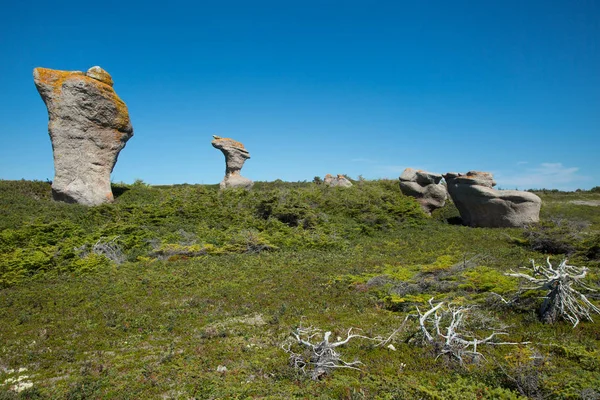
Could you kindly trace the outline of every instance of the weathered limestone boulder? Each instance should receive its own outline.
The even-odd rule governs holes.
[[[451,172],[444,175],[449,193],[458,210],[465,225],[476,227],[519,227],[538,222],[541,205],[541,199],[533,193],[514,190],[497,190],[492,188],[497,184],[490,173],[475,171],[471,171],[465,174]]]
[[[422,208],[427,214],[431,214],[435,209],[443,207],[447,198],[447,190],[445,185],[441,184],[442,175],[419,170],[415,170],[411,168],[406,168],[400,177],[400,187],[403,194],[407,196],[414,197],[420,204]]]
[[[332,187],[350,187],[354,185],[345,177],[341,174],[339,174],[335,177],[334,178],[331,174],[327,174],[324,178],[325,179],[323,181],[325,185]]]
[[[126,105],[115,93],[111,76],[100,67],[92,67],[85,73],[78,71],[62,71],[43,68],[35,68],[33,74],[34,82],[48,110],[49,120],[48,127],[53,149],[55,175],[52,185],[53,198],[56,200],[87,205],[95,205],[114,201],[110,183],[110,176],[120,152],[133,134],[133,130]]]
[[[245,148],[243,144],[232,139],[228,138],[222,138],[213,134],[214,140],[211,142],[212,146],[222,151],[226,160],[226,174],[223,180],[220,184],[221,189],[232,188],[242,188],[249,189],[253,186],[254,182],[247,178],[241,176],[240,172],[245,161],[250,158],[249,152]]]

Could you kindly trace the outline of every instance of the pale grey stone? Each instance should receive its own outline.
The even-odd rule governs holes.
[[[253,186],[254,182],[247,178],[241,176],[240,172],[245,161],[250,158],[250,154],[245,148],[243,144],[232,139],[228,138],[222,138],[213,134],[214,140],[211,142],[212,146],[222,151],[226,160],[226,173],[224,178],[220,185],[221,189],[232,188],[242,188],[249,189]]]
[[[466,174],[450,173],[444,175],[449,193],[460,214],[465,225],[476,227],[520,227],[539,222],[539,214],[541,206],[541,199],[533,193],[514,190],[498,190],[492,188],[495,184],[491,173],[470,171]]]
[[[491,173],[478,171],[470,171],[465,174],[457,174],[456,179],[457,183],[462,184],[473,185],[477,185],[484,186],[489,188],[493,188],[496,184]]]
[[[442,174],[433,173],[426,171],[421,170],[417,170],[410,168],[406,168],[403,172],[399,178],[401,181],[416,182],[424,186],[430,184],[438,184],[442,179]]]
[[[36,67],[33,74],[35,85],[48,109],[49,121],[48,127],[53,149],[55,175],[52,185],[53,199],[61,201],[91,205],[114,201],[110,183],[110,176],[120,152],[133,134],[133,130],[126,105],[117,95],[112,87],[112,79],[108,73],[99,67],[93,67],[85,74],[79,71],[62,71]]]
[[[341,174],[339,174],[335,177],[330,174],[327,174],[324,178],[323,182],[326,186],[335,187],[350,187],[354,185],[346,178],[346,177]]]
[[[447,191],[445,186],[441,184],[442,175],[420,170],[415,170],[411,168],[406,168],[400,176],[400,187],[403,194],[407,196],[414,197],[419,203],[424,212],[429,214],[436,209],[443,207],[447,198]]]

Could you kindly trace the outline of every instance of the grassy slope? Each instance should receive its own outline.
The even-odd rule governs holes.
[[[128,186],[114,204],[93,208],[51,202],[48,184],[37,182],[0,182],[0,246],[4,288],[0,290],[0,384],[14,375],[6,370],[25,367],[34,387],[20,396],[32,398],[311,398],[518,398],[520,385],[532,396],[579,398],[600,393],[600,323],[584,322],[574,329],[564,322],[546,326],[537,320],[534,304],[509,312],[490,300],[489,292],[516,289],[516,284],[499,273],[545,256],[517,243],[522,234],[520,229],[474,229],[443,223],[446,217],[456,215],[451,206],[429,219],[419,213],[413,201],[402,196],[393,182],[366,182],[349,190],[329,190],[311,185],[259,184],[253,193],[234,192],[220,195],[216,188],[193,186],[150,188],[140,185]],[[299,322],[332,331],[341,337],[349,327],[362,328],[366,335],[389,335],[418,302],[430,296],[480,305],[497,324],[507,325],[511,341],[532,341],[535,345],[484,349],[487,361],[462,368],[435,357],[430,349],[408,340],[416,326],[410,326],[393,342],[398,351],[373,347],[357,340],[341,350],[347,360],[360,359],[364,364],[361,371],[338,370],[321,381],[311,381],[291,369],[280,345]],[[600,229],[600,208],[569,204],[574,198],[600,199],[599,194],[544,194],[543,220],[562,218],[580,224],[583,237]],[[119,266],[84,256],[73,249],[115,236],[129,260]],[[423,290],[411,296],[364,284],[377,275],[401,278]],[[191,246],[208,250],[206,255],[157,257],[155,250],[162,247],[189,250]],[[582,251],[575,253],[571,263],[589,265],[598,284],[598,261],[588,259]],[[451,266],[478,255],[474,263],[456,271]],[[16,397],[6,385],[0,387],[0,399]],[[249,254],[264,244],[278,249]],[[227,366],[227,372],[216,372],[219,365]]]

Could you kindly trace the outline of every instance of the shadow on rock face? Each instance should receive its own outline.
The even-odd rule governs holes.
[[[457,216],[453,217],[451,217],[446,220],[448,224],[453,225],[464,225],[464,223],[461,217]]]

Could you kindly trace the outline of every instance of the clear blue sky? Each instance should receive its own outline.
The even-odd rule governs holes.
[[[113,172],[113,181],[133,182],[137,177],[151,184],[184,183],[218,183],[224,175],[224,156],[210,145],[212,133],[242,141],[253,157],[247,161],[241,174],[255,180],[311,180],[315,176],[343,173],[355,178],[397,178],[406,166],[438,172],[478,170],[494,172],[500,188],[590,188],[600,184],[600,1],[517,1],[513,0],[467,1],[227,1],[111,2],[39,2],[5,2],[0,17],[0,179],[53,179],[51,143],[47,133],[47,111],[33,84],[32,71],[34,67],[84,71],[98,64],[112,75],[117,93],[128,105],[134,131]]]

